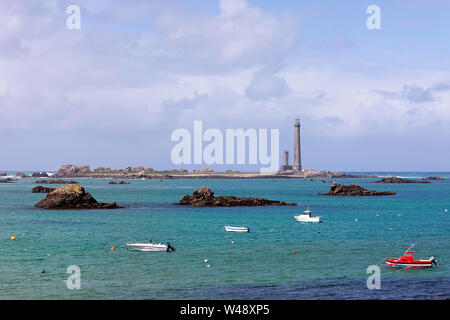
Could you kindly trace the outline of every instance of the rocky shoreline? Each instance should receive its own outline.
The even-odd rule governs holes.
[[[225,172],[215,172],[210,168],[197,169],[190,172],[185,169],[173,169],[158,171],[151,168],[145,168],[141,166],[135,167],[130,166],[123,169],[113,169],[106,167],[97,167],[92,171],[89,165],[84,165],[80,166],[74,165],[64,165],[54,174],[41,171],[28,175],[18,171],[14,177],[23,178],[43,177],[50,178],[81,178],[127,180],[144,180],[191,179],[307,179],[311,181],[315,179],[330,179],[365,178],[382,179],[376,183],[411,183],[427,183],[430,181],[445,180],[445,177],[431,176],[426,178],[422,178],[420,181],[395,177],[381,177],[374,175],[347,174],[343,172],[317,171],[310,169],[297,173],[293,172],[280,172],[268,174],[263,174],[256,172],[244,172],[229,170]],[[50,180],[40,180],[39,183],[51,184]],[[4,175],[7,173],[0,172]]]
[[[197,207],[221,207],[244,206],[268,206],[272,205],[283,206],[296,206],[296,203],[287,203],[282,201],[278,201],[270,200],[262,198],[240,198],[233,196],[221,196],[215,197],[213,191],[206,187],[202,187],[194,191],[192,195],[187,194],[176,204],[181,205],[187,205]]]
[[[114,179],[156,179],[160,180],[173,179],[313,179],[336,178],[380,178],[376,176],[348,174],[341,172],[316,171],[308,169],[300,173],[277,173],[271,174],[249,173],[244,173],[237,171],[228,170],[225,172],[215,172],[210,168],[199,169],[189,172],[185,169],[175,169],[160,171],[156,171],[152,168],[136,167],[127,167],[124,169],[114,169],[98,167],[91,171],[88,165],[79,166],[73,165],[64,165],[51,177],[56,178],[91,178]]]

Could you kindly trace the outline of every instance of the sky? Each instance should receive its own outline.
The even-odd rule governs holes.
[[[170,152],[175,144],[170,138],[174,129],[183,128],[192,131],[194,120],[202,120],[204,129],[280,129],[280,164],[284,149],[293,154],[293,126],[296,116],[301,117],[302,167],[333,171],[450,171],[450,2],[445,0],[300,1],[238,0],[69,0],[1,0],[0,8],[0,170],[57,170],[62,164],[72,164],[121,168],[140,165],[157,169],[211,167],[218,171],[229,169],[258,171],[259,165],[173,165]],[[380,9],[381,30],[369,30],[366,25],[369,5],[377,5]],[[66,25],[69,5],[79,5],[81,28],[70,30]]]

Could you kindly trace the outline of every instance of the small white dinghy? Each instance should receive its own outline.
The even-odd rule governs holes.
[[[225,226],[225,230],[228,232],[249,232],[249,228],[247,227],[237,227],[229,226]]]
[[[301,214],[297,216],[294,216],[295,219],[300,222],[322,222],[322,217],[320,216],[311,216],[311,212],[308,207],[308,209],[304,211],[304,214]]]
[[[170,244],[170,243],[163,244],[159,243],[158,244],[148,243],[127,243],[126,245],[136,250],[150,252],[159,252],[166,251],[168,252],[170,250],[175,251],[175,247],[174,249]]]

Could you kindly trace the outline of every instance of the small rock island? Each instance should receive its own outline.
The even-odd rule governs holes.
[[[213,191],[206,187],[202,187],[194,191],[192,195],[186,195],[176,204],[181,205],[188,205],[196,207],[210,207],[214,206],[219,207],[244,206],[267,206],[271,205],[288,206],[296,206],[296,203],[286,203],[282,201],[275,201],[262,198],[240,198],[233,196],[221,196],[215,197]]]
[[[55,188],[46,187],[42,186],[37,186],[32,189],[32,193],[49,193],[55,190]]]
[[[35,206],[39,208],[46,209],[110,209],[121,208],[115,202],[109,203],[98,202],[88,193],[85,190],[81,185],[77,184],[70,184],[61,186],[50,192],[47,195],[44,199],[38,202]]]
[[[115,181],[109,181],[108,184],[114,184],[112,185],[119,184],[130,184],[130,182],[127,182],[123,180],[117,182]]]
[[[389,177],[385,177],[380,180],[374,182],[377,183],[430,183],[429,181],[421,180],[416,180],[401,178],[395,176],[391,176]]]
[[[360,186],[353,184],[346,186],[342,184],[338,184],[334,181],[331,185],[330,189],[326,194],[319,193],[319,195],[336,196],[376,196],[393,195],[397,194],[395,192],[385,191],[379,192],[371,190],[368,190]]]
[[[13,183],[17,181],[18,180],[15,180],[10,178],[6,178],[4,179],[0,179],[0,183]]]
[[[429,181],[444,180],[448,179],[447,178],[438,176],[429,176],[431,177],[423,178],[422,179],[422,180]]]
[[[78,182],[73,180],[36,180],[35,183],[38,184],[78,184]]]

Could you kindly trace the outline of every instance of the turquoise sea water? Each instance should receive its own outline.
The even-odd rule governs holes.
[[[20,179],[16,184],[0,184],[0,299],[441,299],[450,297],[449,212],[443,211],[450,208],[450,179],[426,184],[372,184],[377,179],[335,179],[342,184],[355,183],[372,190],[388,190],[398,192],[395,196],[373,197],[325,197],[316,193],[328,191],[330,181],[294,179],[214,180],[132,180],[130,185],[109,185],[107,179],[76,179],[99,201],[108,202],[115,201],[130,208],[112,210],[52,211],[33,208],[34,204],[46,195],[30,193],[36,179]],[[298,203],[297,207],[190,208],[172,205],[183,196],[202,186],[210,187],[217,195],[233,195],[245,197],[260,197]],[[381,260],[388,256],[400,256],[414,242],[417,257],[435,256],[440,267],[421,270],[392,269]],[[155,242],[170,242],[177,250],[171,254],[134,251],[123,246],[127,242],[147,242],[150,238]],[[381,269],[381,290],[370,290],[366,288],[367,266],[378,263]],[[65,272],[70,265],[77,265],[81,271],[81,290],[68,290],[65,281],[70,275]],[[325,222],[318,224],[301,224],[292,217],[302,212],[308,204],[314,215],[321,215]],[[248,226],[252,232],[246,234],[225,233],[224,225]],[[426,177],[432,175],[450,177],[449,173],[396,173],[405,177]],[[377,173],[377,175],[389,175],[393,173]],[[18,240],[9,240],[14,235]]]

